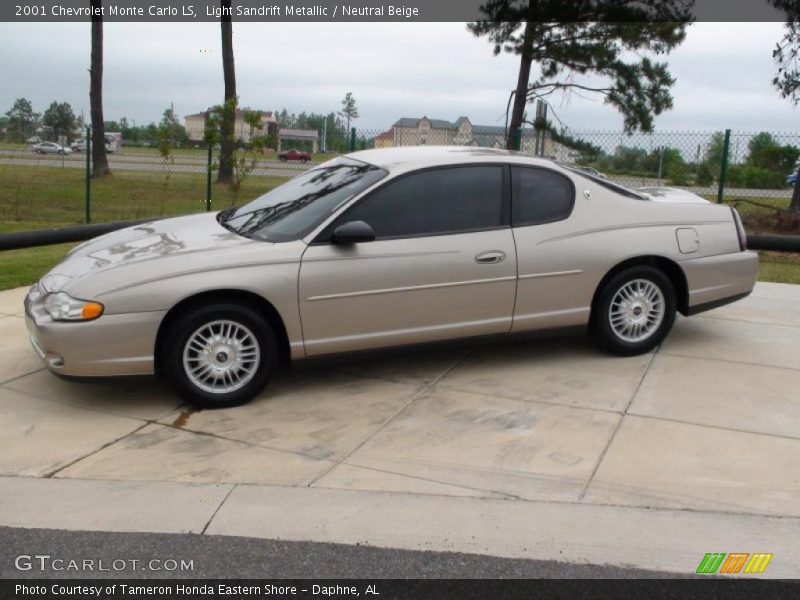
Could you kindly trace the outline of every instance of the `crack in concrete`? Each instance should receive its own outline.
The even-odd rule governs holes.
[[[800,367],[789,367],[778,365],[751,362],[733,359],[726,359],[707,356],[695,356],[667,350],[660,353],[669,356],[673,356],[697,360],[702,360],[745,365],[757,367],[786,370],[795,372],[800,371]]]
[[[202,529],[199,535],[206,535],[207,530],[214,519],[222,507],[226,502],[233,492],[239,485],[238,483],[234,483],[231,488],[214,511]]]
[[[582,503],[585,497],[589,487],[593,481],[614,440],[620,429],[625,418],[628,414],[629,409],[640,390],[642,385],[650,370],[661,347],[660,343],[659,345],[652,353],[649,361],[646,366],[638,383],[607,443],[600,454],[594,468],[591,473],[577,499],[578,503]]]
[[[85,459],[96,454],[109,447],[133,435],[151,423],[148,421],[142,423],[140,426],[120,437],[112,441],[106,443],[91,452],[76,459],[43,475],[42,478],[53,478],[59,473]]]
[[[45,370],[47,368],[43,366],[39,368],[32,371],[29,371],[6,380],[0,381],[0,387],[14,382],[27,376],[32,375]]]

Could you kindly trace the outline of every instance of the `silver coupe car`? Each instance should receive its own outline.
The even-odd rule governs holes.
[[[498,150],[450,147],[413,147],[362,151],[323,163],[241,207],[151,222],[99,237],[75,248],[30,290],[24,305],[32,344],[51,371],[68,376],[104,376],[164,373],[184,397],[200,406],[221,407],[247,402],[264,388],[282,355],[291,359],[440,340],[585,325],[602,347],[619,355],[649,352],[667,336],[678,311],[687,316],[740,299],[751,292],[757,277],[758,255],[745,249],[745,232],[736,211],[681,190],[662,188],[634,191],[564,165]]]

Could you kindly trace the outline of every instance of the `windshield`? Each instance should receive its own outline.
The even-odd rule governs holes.
[[[596,172],[596,170],[589,167],[583,167],[562,163],[556,163],[560,166],[572,172],[587,178],[596,183],[606,188],[625,196],[636,199],[645,200],[650,199],[645,195],[613,182],[587,170],[591,169]]]
[[[386,176],[387,172],[379,167],[347,158],[336,158],[291,180],[238,209],[229,209],[220,213],[217,218],[223,226],[245,237],[272,242],[281,242],[299,239],[306,235],[343,203]]]

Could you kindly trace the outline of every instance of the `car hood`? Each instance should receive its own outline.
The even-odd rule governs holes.
[[[200,268],[223,265],[227,261],[240,255],[230,251],[234,248],[257,247],[262,254],[265,248],[274,245],[267,242],[255,241],[239,236],[224,228],[217,221],[215,212],[154,221],[119,230],[85,242],[74,249],[40,281],[46,292],[67,291],[88,278],[111,273],[118,273],[115,279],[131,283],[151,277],[167,277]],[[248,257],[239,257],[246,262]]]

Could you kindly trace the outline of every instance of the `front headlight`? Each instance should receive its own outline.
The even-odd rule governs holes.
[[[44,310],[50,315],[53,320],[60,321],[82,321],[94,319],[102,315],[104,308],[102,304],[95,302],[76,299],[65,292],[60,292],[47,295],[44,301]]]
[[[27,296],[28,300],[30,304],[34,304],[40,301],[44,295],[42,290],[38,283],[35,283],[30,289]]]

